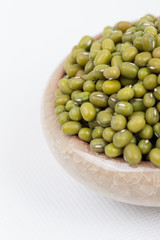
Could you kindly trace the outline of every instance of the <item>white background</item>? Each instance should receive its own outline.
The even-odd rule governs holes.
[[[145,1],[123,1],[109,1],[105,0],[91,1],[83,0],[79,1],[31,0],[0,0],[0,7],[0,240],[107,240],[123,240],[160,239],[160,209],[156,208],[139,207],[116,202],[105,198],[97,194],[78,183],[67,174],[56,161],[48,148],[41,129],[40,112],[41,99],[48,80],[53,71],[59,63],[84,34],[95,35],[103,30],[106,25],[112,25],[121,20],[135,20],[147,13],[151,13],[157,16],[159,15],[160,4],[159,0]]]

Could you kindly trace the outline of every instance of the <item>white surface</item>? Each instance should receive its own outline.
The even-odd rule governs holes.
[[[84,0],[78,1],[31,0],[25,1],[9,0],[0,2],[0,27],[1,31],[0,44],[0,108],[1,112],[0,119],[0,233],[0,240],[105,240],[124,240],[159,239],[160,231],[160,209],[133,206],[112,201],[100,196],[76,182],[60,167],[50,152],[46,143],[41,129],[40,114],[40,105],[43,92],[49,78],[56,66],[69,52],[72,46],[78,42],[81,36],[86,34],[95,35],[101,31],[106,26],[121,20],[134,20],[149,12],[158,16],[160,7],[159,1],[133,1],[134,3],[127,1],[88,1]]]

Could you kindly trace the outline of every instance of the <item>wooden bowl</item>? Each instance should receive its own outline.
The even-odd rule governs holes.
[[[106,157],[106,155],[93,152],[90,149],[89,144],[81,140],[76,136],[67,136],[62,133],[54,111],[53,101],[55,92],[58,87],[58,81],[64,76],[64,60],[57,68],[53,74],[49,82],[45,91],[42,106],[42,122],[45,135],[49,146],[55,157],[58,161],[72,176],[83,184],[96,191],[108,197],[119,201],[137,205],[157,207],[160,206],[160,169],[153,166],[151,162],[142,161],[138,166],[134,167],[129,166],[124,160],[123,158],[118,158],[114,159]]]

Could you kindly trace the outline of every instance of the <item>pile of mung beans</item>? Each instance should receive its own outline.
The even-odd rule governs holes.
[[[135,165],[139,163],[143,160],[149,160],[156,166],[160,167],[160,17],[156,18],[149,13],[136,22],[120,21],[114,27],[106,26],[102,34],[97,40],[89,36],[84,36],[72,50],[70,55],[66,60],[64,66],[65,73],[63,78],[58,83],[58,88],[55,93],[54,104],[58,121],[64,134],[69,135],[76,135],[85,142],[89,143],[92,150],[98,153],[105,153],[107,157],[115,158],[121,156],[131,165]]]

